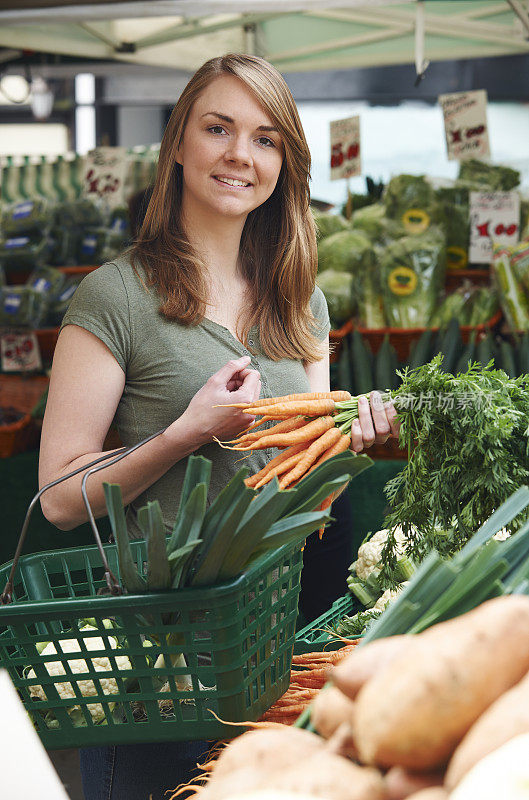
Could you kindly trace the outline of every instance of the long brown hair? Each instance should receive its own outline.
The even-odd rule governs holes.
[[[193,103],[212,80],[224,74],[235,75],[251,90],[279,130],[284,145],[285,155],[276,187],[266,202],[249,213],[241,236],[239,259],[243,274],[251,287],[250,304],[243,317],[244,329],[238,333],[245,344],[250,327],[258,326],[261,349],[272,359],[290,358],[311,361],[321,359],[321,348],[313,334],[314,319],[308,302],[314,289],[317,264],[315,227],[309,205],[310,154],[296,106],[286,82],[275,68],[263,59],[250,55],[231,54],[209,60],[195,73],[185,88],[173,110],[162,139],[155,185],[139,235],[132,249],[133,264],[143,266],[150,283],[157,286],[162,299],[160,310],[164,316],[185,325],[198,324],[205,315],[207,297],[203,265],[187,239],[180,216],[183,181],[183,170],[176,157]]]

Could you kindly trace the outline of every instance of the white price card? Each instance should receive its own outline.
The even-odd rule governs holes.
[[[3,372],[27,372],[40,371],[42,368],[42,363],[39,345],[36,335],[32,330],[27,332],[9,332],[1,334],[0,339],[0,351],[1,367]]]
[[[109,208],[124,205],[126,201],[125,194],[125,183],[128,166],[126,147],[98,147],[88,153],[86,157],[84,176],[84,195],[90,198],[102,200]]]
[[[487,118],[487,92],[481,90],[440,95],[438,99],[443,110],[448,160],[462,160],[470,158],[480,158],[490,156],[490,149]]]
[[[330,161],[330,176],[331,180],[346,178],[361,174],[360,137],[360,119],[358,115],[350,118],[330,122],[330,144],[331,148]]]
[[[508,245],[516,244],[519,240],[520,202],[520,195],[515,191],[509,192],[470,192],[470,238],[469,259],[471,263],[491,263],[493,243]]]

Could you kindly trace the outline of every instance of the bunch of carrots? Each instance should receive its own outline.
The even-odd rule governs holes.
[[[337,664],[350,654],[360,640],[350,640],[344,639],[344,646],[336,650],[332,650],[294,655],[292,661],[292,668],[289,688],[272,707],[268,709],[260,719],[264,722],[277,722],[288,725],[294,724],[299,716],[310,704],[328,680],[329,668]]]
[[[218,442],[221,446],[244,452],[277,447],[283,451],[258,472],[245,480],[249,487],[259,489],[277,476],[281,490],[291,487],[327,459],[348,449],[351,444],[351,423],[358,415],[358,398],[353,398],[348,391],[338,391],[303,393],[258,400],[252,403],[225,404],[226,407],[238,408],[246,414],[261,417],[233,440],[226,442]],[[328,508],[335,498],[331,496],[321,504],[320,509]],[[268,422],[273,422],[273,426],[257,431],[256,429]]]

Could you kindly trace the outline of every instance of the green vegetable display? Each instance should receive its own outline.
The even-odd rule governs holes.
[[[340,328],[353,314],[352,283],[352,276],[348,273],[340,272],[330,269],[328,269],[318,275],[316,283],[323,292],[327,302],[332,328]]]
[[[395,220],[389,218],[386,214],[386,210],[384,204],[380,203],[376,203],[355,211],[351,217],[350,224],[353,229],[361,230],[373,242],[383,243],[391,239],[400,237],[406,234],[404,227]]]

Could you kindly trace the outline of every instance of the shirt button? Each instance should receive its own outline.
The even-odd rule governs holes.
[[[249,338],[248,340],[248,344],[251,346],[253,346],[254,342],[253,339]]]

